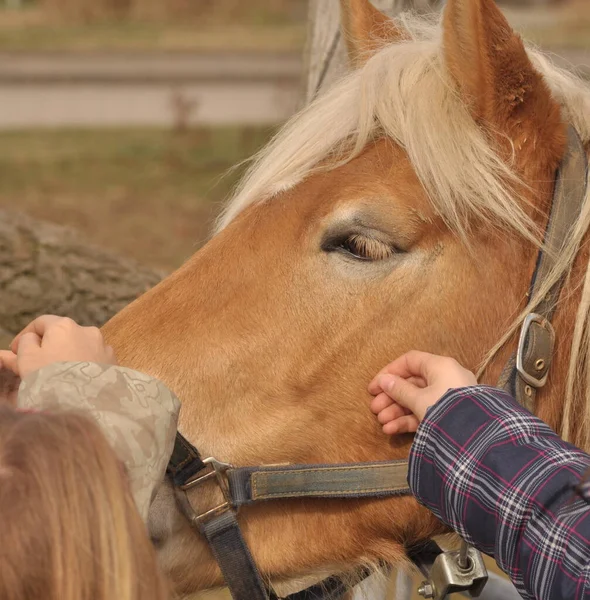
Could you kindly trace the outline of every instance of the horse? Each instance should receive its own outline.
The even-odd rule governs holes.
[[[587,151],[590,140],[590,88],[578,76],[561,69],[520,39],[493,0],[448,0],[440,19],[404,14],[392,20],[366,0],[341,0],[343,28],[351,64],[350,72],[290,120],[254,161],[223,213],[212,239],[179,269],[113,318],[102,330],[123,364],[148,373],[167,383],[183,401],[179,431],[206,454],[238,466],[266,464],[357,463],[407,458],[412,441],[409,434],[386,438],[369,410],[368,381],[390,360],[414,348],[452,357],[478,373],[481,383],[494,384],[516,346],[521,322],[542,298],[528,295],[552,200],[556,173],[565,151],[569,125],[576,129]],[[405,565],[408,548],[447,530],[411,497],[354,500],[292,499],[244,508],[238,518],[262,576],[289,591],[332,574],[369,564]],[[559,255],[546,286],[566,277],[554,320],[557,337],[550,380],[537,397],[537,414],[566,439],[590,450],[590,357],[589,199],[585,197],[579,218]],[[170,483],[164,481],[150,513],[150,531],[164,567],[180,596],[224,585],[222,575],[209,550],[178,509]],[[211,507],[214,492],[203,488],[197,503]]]

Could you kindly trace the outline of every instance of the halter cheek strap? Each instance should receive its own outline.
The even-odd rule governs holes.
[[[167,472],[173,483],[180,509],[189,521],[207,540],[234,600],[278,600],[276,594],[264,583],[240,530],[237,513],[240,507],[275,500],[295,498],[334,498],[343,499],[382,498],[410,495],[407,483],[408,460],[359,464],[266,466],[238,468],[220,462],[213,458],[202,459],[197,449],[178,432],[174,450]],[[569,127],[568,148],[557,174],[554,198],[543,247],[540,252],[529,294],[533,299],[556,265],[556,258],[564,247],[580,216],[586,193],[588,165],[583,145],[575,130]],[[523,406],[534,412],[536,392],[545,385],[553,356],[555,335],[551,323],[564,282],[564,276],[551,289],[535,310],[528,315],[523,324],[518,349],[505,368],[499,386],[509,390]],[[468,590],[477,595],[487,580],[487,573],[480,555],[476,550],[465,545],[459,553],[445,553],[432,541],[411,558],[428,578],[419,592],[425,597],[440,600],[453,592]],[[288,597],[288,600],[340,600],[349,587],[340,577],[332,577],[318,585]],[[218,489],[218,502],[203,511],[196,510],[190,500],[195,489],[211,483]],[[371,570],[364,569],[359,572],[360,580],[370,575]]]
[[[406,460],[361,464],[273,466],[235,468],[211,458],[201,459],[199,452],[178,432],[174,453],[168,469],[181,510],[190,522],[207,540],[234,600],[271,600],[277,598],[275,593],[264,584],[240,530],[236,513],[240,507],[273,500],[292,498],[382,498],[409,494],[407,483],[407,464]],[[341,597],[350,586],[338,577],[332,577],[318,585],[290,596],[288,600],[335,600]],[[215,482],[220,493],[219,502],[202,512],[196,511],[191,502],[189,493],[211,481]],[[358,574],[361,579],[371,575],[371,570],[364,570]]]
[[[498,385],[516,398],[518,402],[532,413],[536,413],[536,397],[538,390],[546,385],[554,354],[555,334],[551,321],[555,313],[566,276],[565,274],[553,286],[546,295],[523,322],[517,351],[509,360],[503,372]],[[585,149],[579,135],[573,127],[568,127],[568,145],[564,157],[557,173],[553,201],[542,250],[539,254],[528,297],[534,299],[553,270],[579,219],[586,194],[588,177],[588,162]]]

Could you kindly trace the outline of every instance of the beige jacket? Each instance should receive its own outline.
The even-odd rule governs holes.
[[[142,518],[147,522],[148,510],[156,487],[164,478],[167,464],[173,449],[180,406],[179,400],[163,383],[149,376],[123,367],[83,362],[79,363],[56,363],[43,368],[26,377],[19,388],[18,408],[40,410],[56,408],[83,411],[92,416],[119,457],[126,465],[134,498]]]

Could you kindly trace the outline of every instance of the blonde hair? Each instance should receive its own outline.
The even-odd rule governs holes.
[[[513,164],[500,157],[484,132],[474,121],[452,82],[444,63],[440,21],[404,13],[394,21],[409,34],[406,40],[385,45],[360,68],[345,77],[290,120],[265,149],[259,153],[219,220],[218,230],[226,226],[236,215],[252,204],[271,201],[278,193],[292,188],[316,172],[336,167],[353,159],[374,139],[387,136],[404,148],[435,210],[463,241],[468,242],[473,221],[484,222],[487,226],[511,231],[538,245],[542,236],[523,209],[525,198],[517,190],[524,190]],[[587,272],[576,322],[561,435],[590,450],[590,403],[587,399],[590,388],[590,278]],[[590,143],[590,86],[576,75],[558,67],[539,51],[527,45],[530,59],[549,87],[555,100],[561,107],[564,121],[574,126],[585,144]],[[554,283],[569,273],[590,223],[590,200],[587,196],[580,219],[544,287],[520,316],[513,315],[515,321],[482,363],[482,371],[506,342],[515,334],[527,313],[534,309]]]
[[[23,600],[163,600],[168,597],[167,587],[158,567],[155,552],[149,540],[145,526],[136,510],[123,467],[95,423],[83,415],[67,412],[20,413],[3,404],[0,408],[0,529],[2,536],[0,547],[0,598],[17,598]]]

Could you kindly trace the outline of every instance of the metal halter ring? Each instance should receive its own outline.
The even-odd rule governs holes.
[[[215,479],[218,486],[223,495],[224,502],[202,513],[197,513],[193,510],[194,514],[191,519],[196,523],[200,524],[214,516],[224,512],[232,508],[229,486],[226,475],[226,472],[232,468],[232,465],[218,461],[213,456],[202,460],[203,464],[211,467],[211,470],[204,474],[199,473],[193,478],[179,488],[181,491],[186,492],[202,485],[210,480]]]

